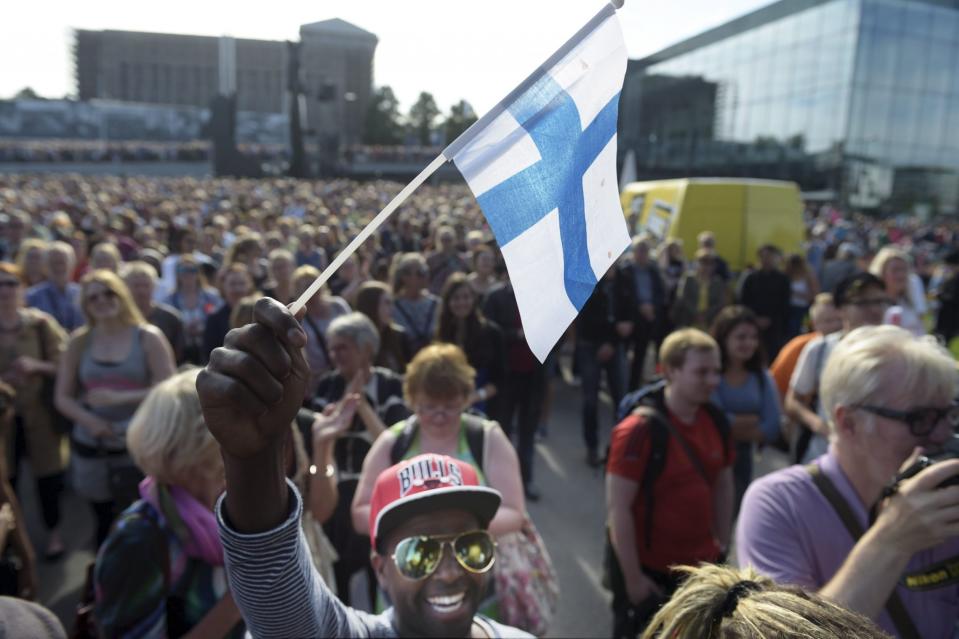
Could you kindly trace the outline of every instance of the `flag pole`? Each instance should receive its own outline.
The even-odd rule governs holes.
[[[390,203],[375,217],[367,225],[336,257],[310,286],[289,308],[295,316],[329,279],[338,268],[376,231],[411,194],[437,170],[448,161],[445,155],[441,154],[436,158],[396,195]]]
[[[607,4],[579,31],[504,99],[452,142],[371,221],[336,257],[310,286],[289,308],[295,316],[342,265],[420,185],[470,141],[490,122],[502,113],[511,100],[529,88],[535,78],[542,70],[550,67],[558,61],[601,22],[623,6],[625,0],[608,0]]]

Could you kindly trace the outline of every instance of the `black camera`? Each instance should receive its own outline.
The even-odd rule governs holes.
[[[953,435],[942,447],[939,451],[934,454],[926,456],[921,456],[910,466],[896,477],[895,484],[914,476],[923,470],[939,462],[951,459],[955,459],[959,458],[959,435]],[[959,473],[942,482],[938,487],[941,488],[952,486],[959,485]]]

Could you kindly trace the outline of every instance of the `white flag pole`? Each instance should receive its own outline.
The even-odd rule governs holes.
[[[446,157],[442,154],[436,158],[404,188],[393,199],[336,257],[302,295],[290,306],[290,310],[295,316],[329,279],[333,274],[385,221],[413,192],[447,161]]]
[[[491,121],[500,114],[509,103],[519,94],[526,91],[541,71],[552,66],[596,27],[600,22],[623,6],[625,0],[609,0],[602,10],[598,13],[543,64],[518,86],[504,99],[446,147],[441,155],[436,158],[387,205],[337,256],[334,260],[296,301],[290,307],[292,314],[297,314],[339,268],[359,247],[412,193],[418,187],[446,162],[452,159],[453,155],[470,141]]]

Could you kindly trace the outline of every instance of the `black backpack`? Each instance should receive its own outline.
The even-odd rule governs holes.
[[[467,413],[462,415],[463,421],[462,426],[465,430],[466,441],[470,452],[479,470],[483,470],[484,464],[485,439],[486,429],[485,425],[487,420],[475,415]],[[391,464],[398,464],[409,451],[418,432],[418,425],[415,414],[407,419],[401,432],[392,446],[390,453]]]
[[[654,505],[655,484],[665,467],[669,440],[671,436],[664,396],[665,379],[626,396],[619,406],[619,418],[623,419],[637,409],[645,409],[646,423],[644,428],[634,428],[627,443],[626,456],[637,456],[643,436],[649,437],[650,455],[644,470],[639,491],[644,500],[645,522],[644,538],[647,547],[651,544],[652,524],[652,516]],[[728,449],[730,434],[730,424],[725,414],[714,404],[710,402],[703,405],[720,436],[724,452]],[[692,459],[694,465],[701,466],[698,460]],[[610,452],[607,447],[607,459]]]

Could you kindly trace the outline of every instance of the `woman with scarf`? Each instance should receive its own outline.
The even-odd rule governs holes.
[[[174,375],[153,389],[135,414],[127,432],[127,449],[146,477],[140,484],[140,498],[122,514],[98,553],[94,570],[96,622],[102,637],[243,637],[242,618],[227,588],[223,556],[213,508],[226,483],[218,445],[204,423],[195,386],[199,368]]]

